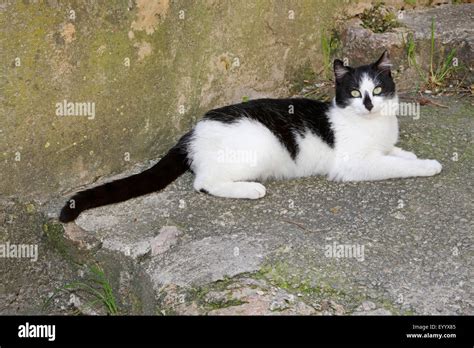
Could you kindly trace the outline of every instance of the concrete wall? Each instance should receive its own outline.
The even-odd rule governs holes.
[[[8,0],[0,3],[0,194],[43,200],[55,195],[70,192],[103,176],[121,172],[136,164],[159,157],[209,109],[248,98],[288,96],[292,85],[300,86],[308,73],[322,72],[321,32],[330,33],[337,19],[354,16],[370,6],[371,1],[317,0],[123,0],[110,1]],[[62,116],[58,103],[76,103],[93,108],[89,116]],[[386,3],[399,8],[410,5],[402,0],[390,0]],[[416,4],[423,5],[429,0],[419,0]],[[75,109],[72,113],[81,115],[81,110]]]
[[[226,0],[170,1],[166,0],[78,1],[44,1],[12,1],[0,4],[0,57],[2,63],[0,105],[0,192],[5,195],[19,194],[24,197],[47,198],[50,194],[72,190],[101,176],[122,171],[136,163],[159,156],[209,108],[240,101],[246,97],[285,96],[292,81],[301,77],[300,69],[321,67],[320,32],[333,24],[333,18],[345,4],[341,1]],[[95,116],[60,116],[57,104],[65,102],[86,103],[95,108]]]

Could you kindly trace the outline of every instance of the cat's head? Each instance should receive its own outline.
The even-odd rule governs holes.
[[[338,107],[342,108],[346,108],[353,113],[365,117],[371,117],[382,113],[396,96],[395,85],[391,75],[390,69],[391,65],[388,52],[386,50],[377,61],[371,64],[354,68],[344,65],[342,61],[337,59],[334,62],[334,70],[336,82],[336,95],[335,100]]]

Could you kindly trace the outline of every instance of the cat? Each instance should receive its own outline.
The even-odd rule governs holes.
[[[59,219],[62,223],[73,221],[85,210],[126,200],[163,189],[189,169],[195,174],[194,189],[214,196],[245,199],[257,199],[265,196],[267,188],[259,182],[270,178],[285,179],[325,174],[330,180],[343,181],[366,181],[437,175],[443,167],[436,160],[418,159],[415,154],[395,146],[398,139],[398,122],[396,117],[398,100],[392,75],[389,55],[386,50],[375,63],[354,68],[345,66],[341,60],[336,59],[333,64],[335,77],[335,97],[330,103],[301,98],[277,99],[259,99],[215,109],[206,113],[193,129],[182,137],[157,164],[141,173],[77,193],[66,204],[61,211]]]

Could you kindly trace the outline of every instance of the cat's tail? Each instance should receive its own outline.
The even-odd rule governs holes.
[[[64,223],[74,221],[83,211],[105,205],[121,202],[136,197],[161,190],[170,184],[189,169],[188,153],[187,148],[193,132],[189,132],[179,140],[177,144],[156,164],[152,167],[138,174],[111,182],[83,191],[77,193],[65,204],[60,213],[59,220]]]

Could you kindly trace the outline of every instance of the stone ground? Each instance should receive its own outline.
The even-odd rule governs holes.
[[[443,165],[443,171],[436,177],[357,183],[335,183],[316,177],[287,181],[266,182],[267,196],[257,201],[222,199],[192,192],[192,174],[186,174],[162,192],[86,212],[73,224],[62,226],[54,220],[65,197],[58,197],[44,204],[29,203],[7,200],[2,201],[0,237],[13,243],[38,243],[40,256],[37,262],[21,259],[1,260],[0,313],[104,313],[104,308],[98,306],[91,310],[84,306],[88,296],[80,292],[60,292],[48,306],[43,305],[55,290],[75,280],[87,281],[87,263],[99,262],[110,280],[121,314],[299,314],[331,315],[410,314],[473,314],[472,185],[473,156],[472,152],[473,104],[471,96],[437,100],[450,107],[422,106],[420,118],[400,117],[401,146],[416,153],[419,157],[438,159]],[[327,257],[326,246],[347,244],[364,248],[359,257]]]

